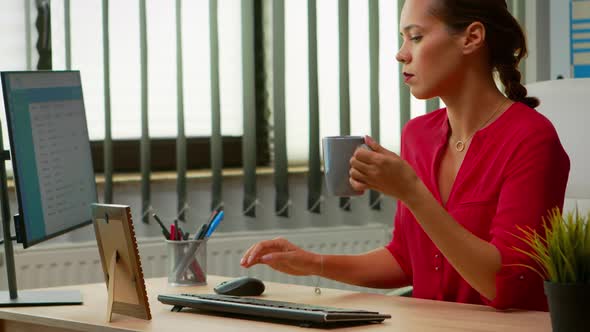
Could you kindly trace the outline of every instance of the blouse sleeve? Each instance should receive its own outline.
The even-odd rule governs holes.
[[[553,130],[542,134],[537,132],[521,142],[508,164],[498,202],[497,210],[490,230],[492,238],[491,242],[501,253],[502,267],[496,276],[496,296],[491,302],[482,296],[482,300],[491,306],[499,309],[516,308],[535,310],[547,310],[547,304],[543,289],[543,279],[535,272],[519,264],[537,267],[536,263],[526,255],[518,253],[514,248],[515,247],[531,252],[530,248],[514,236],[522,234],[516,227],[530,227],[542,234],[543,217],[548,216],[548,211],[556,207],[563,208],[564,198],[570,164],[568,156],[563,149],[555,131]]]
[[[413,280],[412,279],[412,271],[410,263],[410,259],[408,255],[408,250],[407,243],[405,237],[405,233],[403,229],[403,222],[401,217],[402,203],[398,200],[394,224],[393,235],[390,243],[386,247],[396,260],[406,275],[409,281]]]
[[[410,260],[406,236],[406,232],[403,226],[404,222],[403,213],[403,203],[398,199],[394,223],[394,228],[391,242],[387,245],[385,247],[393,256],[400,266],[406,275],[407,279],[411,282],[413,278],[412,277],[411,258]],[[412,121],[406,123],[402,129],[400,152],[400,157],[405,160],[406,158],[405,150],[405,145],[408,141],[407,133],[412,131],[407,128],[411,125]]]

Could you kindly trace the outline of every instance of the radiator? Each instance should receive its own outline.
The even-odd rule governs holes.
[[[328,254],[332,253],[349,254],[364,252],[386,244],[392,236],[389,228],[380,224],[372,224],[365,226],[344,226],[324,228],[311,228],[286,230],[234,232],[226,234],[220,233],[209,239],[207,250],[207,264],[208,274],[231,276],[249,275],[268,281],[296,284],[315,285],[318,277],[299,277],[286,275],[261,265],[246,269],[240,267],[239,262],[244,252],[253,244],[261,240],[282,236],[307,250]],[[24,289],[90,283],[103,282],[104,278],[95,241],[80,243],[71,243],[44,247],[15,250],[15,258],[18,289]],[[157,238],[138,239],[141,264],[146,278],[166,276],[166,250],[164,241]],[[319,286],[324,287],[376,292],[380,291],[346,285],[333,281],[322,279]],[[6,274],[3,270],[0,278],[2,289],[7,290]],[[1,266],[4,271],[4,256],[2,255]]]

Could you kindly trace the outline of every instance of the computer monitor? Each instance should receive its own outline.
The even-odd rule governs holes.
[[[98,202],[80,77],[79,71],[31,71],[29,72],[2,72],[1,76],[14,176],[19,213],[15,220],[16,240],[26,248],[38,243],[92,223],[90,204]],[[10,221],[3,217],[5,228]],[[3,216],[6,208],[3,198]],[[2,160],[2,170],[6,166]]]

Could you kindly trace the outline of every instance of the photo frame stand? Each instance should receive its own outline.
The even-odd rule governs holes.
[[[143,319],[150,320],[151,316],[145,283],[142,270],[129,206],[108,204],[92,204],[92,217],[103,269],[108,290],[107,320],[112,322],[112,314],[117,313]]]

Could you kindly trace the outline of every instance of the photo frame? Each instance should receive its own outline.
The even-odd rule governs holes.
[[[125,205],[103,204],[92,204],[92,218],[103,270],[108,290],[107,321],[112,321],[112,314],[117,313],[142,319],[151,320],[151,314],[135,234],[130,207]]]

